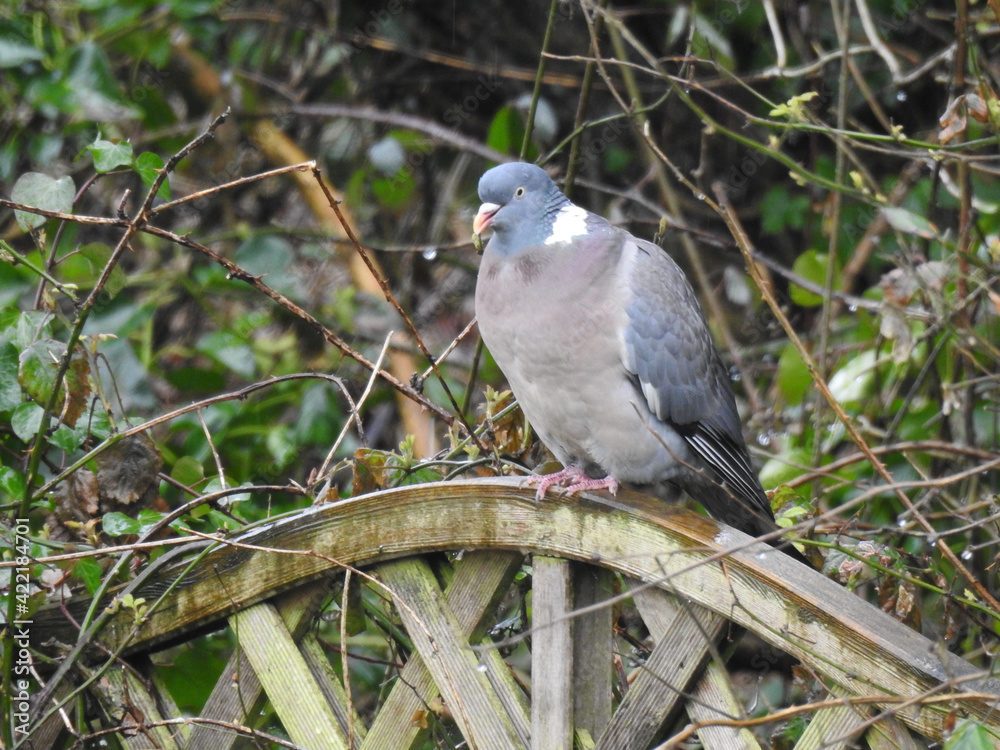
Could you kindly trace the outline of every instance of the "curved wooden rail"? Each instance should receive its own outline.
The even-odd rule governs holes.
[[[592,563],[669,592],[740,625],[824,675],[842,695],[885,697],[884,705],[911,728],[928,737],[941,739],[951,712],[976,717],[1000,738],[1000,680],[987,676],[806,566],[743,534],[698,515],[631,492],[613,498],[589,493],[573,500],[553,496],[540,503],[515,480],[468,480],[414,486],[375,493],[307,510],[225,541],[195,543],[150,569],[127,590],[154,606],[148,618],[137,629],[132,612],[119,612],[96,638],[111,650],[141,651],[226,617],[340,565],[363,566],[434,550],[510,550]],[[59,635],[62,615],[52,612],[36,615],[38,631]]]

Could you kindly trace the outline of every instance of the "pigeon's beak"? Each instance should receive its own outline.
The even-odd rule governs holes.
[[[482,204],[474,220],[473,227],[474,233],[478,235],[489,226],[495,214],[500,210],[501,206],[497,204],[487,202]]]

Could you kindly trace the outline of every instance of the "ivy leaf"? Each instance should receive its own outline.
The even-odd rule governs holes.
[[[42,339],[27,346],[20,354],[18,379],[23,389],[38,403],[48,403],[56,386],[56,378],[60,362],[66,351],[64,343],[53,339]]]
[[[825,284],[827,260],[827,254],[811,249],[799,255],[793,265],[793,272],[803,278],[821,287]],[[815,307],[821,305],[824,300],[821,296],[798,285],[790,284],[790,296],[795,304],[805,307]]]
[[[131,144],[127,142],[115,142],[104,140],[98,137],[93,144],[86,147],[93,157],[95,169],[100,173],[107,173],[121,166],[127,166],[131,164],[133,156],[133,152]]]
[[[18,178],[11,192],[11,201],[37,208],[64,213],[72,213],[75,186],[71,177],[67,176],[57,179],[41,173],[29,172]],[[44,216],[23,211],[15,211],[15,217],[22,230],[29,231],[43,226],[48,219]]]
[[[500,153],[517,154],[521,147],[524,135],[524,128],[519,113],[511,106],[504,106],[496,114],[490,124],[487,136],[487,144],[492,148]]]
[[[1,342],[0,347],[0,412],[11,411],[21,404],[23,400],[17,377],[19,367],[17,350],[10,342]]]
[[[927,219],[906,209],[898,207],[883,207],[881,210],[884,217],[891,226],[898,231],[927,239],[935,239],[939,234],[937,228]]]
[[[81,580],[91,595],[95,594],[100,585],[103,574],[103,570],[98,562],[93,558],[81,558],[75,564],[73,568],[73,576]]]
[[[103,515],[102,524],[104,532],[110,536],[114,537],[141,533],[142,526],[140,522],[120,512],[110,512]]]
[[[25,489],[25,480],[24,475],[12,468],[0,465],[0,490],[8,497],[13,498],[22,496]]]
[[[164,163],[158,154],[150,152],[144,152],[135,159],[134,169],[139,175],[143,183],[147,189],[151,188],[153,184],[160,172],[164,167]],[[156,196],[166,201],[170,199],[169,180],[164,180],[158,189]]]
[[[110,259],[113,251],[108,245],[98,242],[87,244],[79,249],[80,254],[88,261],[96,279]],[[113,298],[126,286],[127,277],[119,264],[112,269],[104,288],[108,295]]]
[[[957,725],[955,729],[944,743],[945,750],[987,750],[994,746],[983,726],[972,719],[963,719]]]
[[[44,411],[41,407],[34,403],[25,403],[15,409],[11,421],[11,426],[17,437],[26,442],[36,435],[41,425],[42,418]]]

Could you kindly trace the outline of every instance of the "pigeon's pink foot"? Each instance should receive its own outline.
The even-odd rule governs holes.
[[[617,480],[610,476],[599,479],[589,477],[578,464],[572,464],[558,472],[547,475],[533,475],[526,478],[525,482],[528,486],[537,484],[536,502],[540,502],[549,489],[556,486],[564,488],[564,493],[569,495],[588,490],[608,489],[613,496],[617,493],[619,485]]]

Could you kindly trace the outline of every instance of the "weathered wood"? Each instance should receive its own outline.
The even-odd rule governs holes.
[[[56,741],[66,728],[62,715],[55,710],[39,725],[33,730],[30,738],[32,750],[51,750],[55,745]],[[74,688],[68,680],[59,686],[53,698],[53,702],[63,706],[63,710],[69,715],[73,715],[84,696],[79,695],[73,698],[67,698]],[[36,712],[40,712],[39,707],[35,706]]]
[[[570,563],[563,559],[534,555],[532,565],[531,635],[532,693],[531,697],[532,713],[531,750],[573,750],[573,686],[572,598],[570,583]]]
[[[260,682],[243,649],[236,648],[230,657],[200,714],[204,718],[213,719],[236,724],[244,724],[248,716],[256,717],[265,699]],[[273,602],[292,637],[297,639],[305,632],[330,588],[330,582],[306,585],[279,595]],[[191,730],[186,750],[229,750],[241,741],[241,737],[233,732],[220,731],[217,727],[205,724],[195,724]]]
[[[447,707],[473,750],[513,749],[523,747],[515,729],[487,678],[476,654],[469,645],[469,638],[448,606],[431,570],[423,560],[415,558],[381,565],[378,572],[392,594],[406,629],[442,696]]]
[[[871,750],[921,750],[925,745],[917,743],[909,730],[903,723],[892,717],[887,717],[877,722],[866,734],[865,738]],[[994,748],[999,745],[994,741]]]
[[[744,709],[733,693],[731,679],[726,669],[713,659],[708,664],[685,707],[691,721],[708,724],[698,730],[698,736],[706,750],[760,750],[760,745],[753,733],[749,729],[722,725],[710,725],[713,720],[738,718],[744,715]]]
[[[529,549],[542,554],[592,562],[642,580],[665,583],[680,596],[712,610],[757,633],[762,639],[794,656],[857,696],[917,696],[933,690],[980,693],[954,702],[913,705],[900,710],[899,718],[920,733],[940,740],[948,715],[954,708],[982,721],[999,738],[1000,720],[994,708],[1000,684],[953,654],[942,654],[929,641],[819,574],[738,532],[695,514],[634,493],[622,492],[616,498],[587,494],[577,498],[547,497],[540,503],[515,480],[457,481],[400,488],[310,509],[240,536],[237,541],[268,549],[258,550],[231,548],[222,543],[194,564],[167,599],[158,605],[131,642],[130,613],[120,613],[101,631],[100,640],[113,649],[127,642],[132,649],[144,648],[196,626],[202,626],[343,562],[362,565],[418,552],[451,549]],[[185,571],[180,563],[169,562],[154,568],[130,592],[152,603]],[[43,638],[62,631],[62,614],[40,612],[35,617],[36,629]],[[728,550],[727,558],[705,563],[706,556]]]
[[[613,575],[610,571],[590,565],[576,563],[571,566],[572,583],[574,595],[574,608],[577,612],[587,609],[591,611],[573,615],[573,712],[575,728],[586,730],[592,738],[597,738],[604,730],[612,716],[612,683],[614,642],[613,607],[609,602],[613,595]]]
[[[521,565],[522,554],[502,552],[468,552],[456,563],[454,574],[443,595],[466,639],[477,640],[489,625],[497,606]],[[368,732],[361,750],[408,750],[422,734],[420,723],[413,718],[434,702],[438,692],[431,676],[419,654],[414,654],[407,663]],[[495,650],[490,649],[482,653],[481,659],[487,667],[487,676],[523,744],[527,745],[529,730],[527,702],[522,690],[510,679],[509,670]]]
[[[147,726],[172,716],[164,713],[157,696],[148,690],[145,681],[130,670],[115,666],[104,672],[98,687],[93,693],[109,718],[120,725],[119,740],[122,747],[128,750],[177,750],[179,735],[175,734],[175,728],[167,726]]]
[[[703,633],[699,641],[704,650],[704,654],[691,654],[700,658],[712,657],[685,704],[688,714],[692,721],[703,722],[721,718],[734,718],[744,715],[744,710],[732,692],[732,685],[724,668],[715,659],[715,646],[723,634],[721,629],[714,634],[715,641],[708,640],[708,633]],[[657,644],[669,636],[672,623],[680,616],[681,607],[677,599],[661,589],[653,588],[630,581],[634,600],[646,625]],[[702,729],[699,734],[706,747],[712,750],[716,748],[730,748],[742,750],[752,750],[760,746],[750,730],[727,726],[716,725]],[[691,612],[705,612],[701,608],[687,603],[684,607]]]
[[[700,607],[680,607],[669,605],[663,592],[657,589],[641,588],[632,593],[656,645],[604,733],[597,742],[597,750],[644,750],[659,734],[668,718],[682,705],[688,692],[699,677],[714,645],[721,637],[728,624],[724,618]]]
[[[853,706],[845,701],[844,705],[817,710],[793,750],[844,750],[849,747],[855,747],[855,739],[862,731],[861,727],[867,721],[869,712],[866,706]],[[844,698],[844,691],[835,689],[834,692]]]
[[[232,616],[231,621],[240,646],[245,652],[286,732],[295,744],[327,750],[347,750],[346,740],[333,713],[276,609],[271,604],[263,603],[251,607]]]
[[[141,672],[151,686],[151,692],[155,697],[161,714],[166,720],[181,716],[182,712],[174,700],[164,680],[162,674],[146,656],[141,667]],[[172,737],[173,742],[177,747],[186,748],[190,733],[190,726],[186,724],[167,727]]]
[[[325,699],[333,711],[339,725],[347,741],[348,748],[359,748],[367,732],[367,727],[351,703],[338,675],[331,664],[315,635],[309,633],[300,641],[299,650]]]

